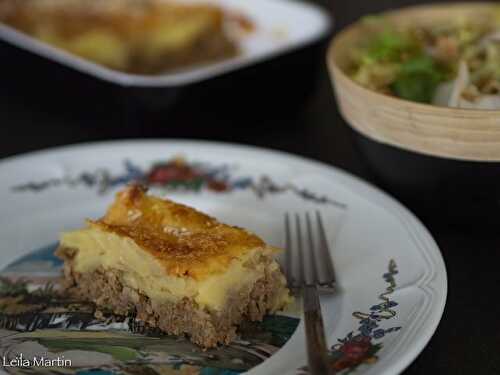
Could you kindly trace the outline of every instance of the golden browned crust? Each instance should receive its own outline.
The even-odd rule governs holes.
[[[108,67],[132,73],[145,74],[155,74],[170,69],[181,68],[186,65],[225,58],[235,55],[238,49],[234,42],[227,36],[224,27],[226,16],[223,10],[217,6],[204,4],[180,4],[155,0],[107,0],[103,1],[69,0],[0,0],[0,21],[26,33],[85,58],[92,59],[88,54],[75,46],[85,37],[94,33],[102,33],[118,42],[123,53],[127,55],[120,63],[108,61],[95,61]],[[161,30],[174,34],[172,43],[163,48],[152,51],[153,41]],[[183,31],[186,24],[195,25],[189,38],[182,39],[177,30]]]
[[[134,33],[139,33],[165,25],[180,23],[187,20],[194,15],[210,17],[216,25],[221,25],[223,18],[222,10],[215,6],[203,4],[191,5],[153,0],[107,0],[103,1],[69,0],[0,0],[2,20],[15,25],[25,31],[34,32],[43,22],[51,24],[61,35],[69,37],[79,35],[92,29],[103,29],[114,31],[131,39]],[[43,15],[48,18],[42,21],[36,18]]]
[[[188,276],[198,280],[212,274],[226,271],[232,260],[256,248],[266,248],[266,244],[257,236],[243,229],[227,225],[219,222],[213,218],[187,206],[168,200],[147,195],[145,190],[137,185],[131,185],[117,195],[115,201],[111,206],[104,217],[96,221],[88,221],[89,226],[105,231],[115,233],[121,236],[130,238],[143,249],[155,257],[165,268],[168,274],[176,276]]]

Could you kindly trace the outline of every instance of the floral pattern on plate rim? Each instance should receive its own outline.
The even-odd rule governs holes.
[[[398,326],[387,328],[381,328],[380,323],[385,320],[389,320],[397,316],[397,312],[393,309],[399,304],[390,298],[397,285],[395,277],[398,273],[396,262],[392,259],[389,263],[387,272],[383,274],[383,279],[388,285],[383,293],[378,296],[381,302],[370,307],[369,312],[362,312],[358,311],[353,313],[353,317],[359,320],[359,325],[356,335],[354,331],[349,332],[344,338],[338,339],[338,343],[333,345],[329,353],[330,364],[332,368],[336,373],[344,371],[343,374],[348,374],[353,372],[360,366],[364,364],[372,364],[378,361],[377,353],[382,349],[383,345],[380,340],[387,334],[398,331],[402,328]],[[307,367],[304,367],[299,370],[299,375],[305,375],[309,374]]]
[[[337,201],[325,195],[318,194],[290,183],[280,184],[276,182],[269,176],[252,177],[248,176],[238,177],[232,176],[233,172],[229,165],[222,165],[214,166],[206,163],[194,162],[188,162],[185,158],[178,156],[163,162],[155,163],[150,167],[144,170],[129,160],[124,160],[124,172],[115,176],[109,169],[103,168],[92,171],[85,171],[75,176],[67,176],[60,178],[52,178],[40,181],[30,181],[19,185],[13,186],[11,190],[15,192],[40,192],[54,187],[63,186],[71,187],[84,186],[88,188],[97,188],[98,193],[103,194],[115,187],[133,182],[139,182],[147,186],[164,189],[170,191],[183,191],[200,192],[204,190],[219,193],[226,193],[239,190],[251,190],[260,200],[266,196],[290,192],[304,200],[322,204],[334,205],[339,208],[345,208],[345,204]]]

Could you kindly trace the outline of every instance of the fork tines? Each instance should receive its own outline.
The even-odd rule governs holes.
[[[286,213],[285,218],[286,243],[285,264],[285,271],[290,287],[295,288],[300,288],[306,286],[318,286],[324,289],[333,289],[335,285],[335,274],[324,226],[320,212],[316,211],[314,215],[307,212],[301,216],[297,212],[293,215]],[[310,216],[315,216],[315,223],[313,226],[313,220]]]

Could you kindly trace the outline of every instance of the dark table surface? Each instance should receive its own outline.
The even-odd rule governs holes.
[[[286,151],[328,163],[373,182],[373,176],[353,144],[350,131],[336,108],[334,97],[322,56],[318,58],[317,86],[295,86],[293,76],[284,82],[289,87],[283,87],[283,97],[272,98],[278,103],[285,100],[287,91],[307,91],[298,105],[278,107],[280,113],[272,113],[273,106],[257,110],[249,102],[245,113],[229,111],[222,106],[214,106],[213,97],[217,98],[217,92],[205,93],[188,103],[182,103],[168,111],[150,111],[146,114],[126,109],[120,117],[105,116],[100,108],[107,104],[79,99],[79,104],[70,103],[73,89],[60,95],[53,96],[51,84],[41,88],[24,76],[25,70],[15,66],[4,69],[8,56],[0,56],[2,67],[0,75],[0,158],[38,149],[87,141],[123,138],[194,138],[237,142]],[[500,374],[500,318],[500,305],[497,288],[500,282],[500,237],[497,231],[449,225],[433,210],[418,214],[434,237],[440,247],[448,269],[449,291],[446,309],[439,328],[425,350],[404,374]],[[417,1],[359,0],[329,2],[322,0],[322,4],[335,12],[337,30],[364,14],[417,3]],[[59,77],[48,77],[56,82]]]

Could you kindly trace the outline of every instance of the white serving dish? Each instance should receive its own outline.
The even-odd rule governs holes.
[[[223,61],[187,69],[181,72],[169,73],[154,76],[130,74],[107,68],[76,56],[26,35],[8,26],[0,24],[0,40],[19,48],[100,80],[126,87],[155,88],[178,87],[197,83],[226,74],[257,63],[265,61],[312,44],[326,35],[332,27],[331,19],[325,10],[317,6],[297,0],[189,0],[215,3],[226,9],[239,12],[251,18],[256,26],[256,31],[244,37],[239,41],[243,52],[236,57]]]

